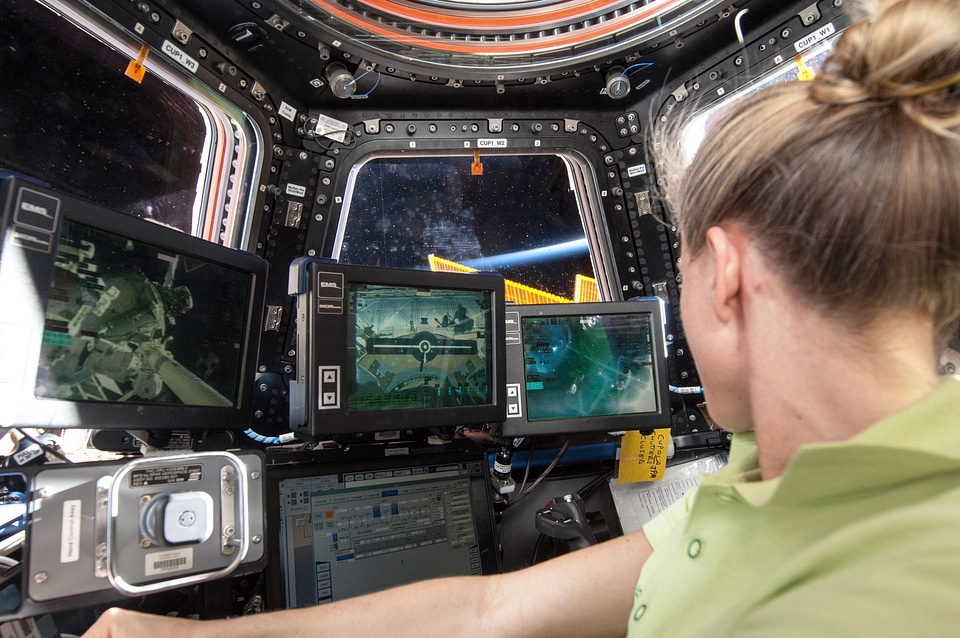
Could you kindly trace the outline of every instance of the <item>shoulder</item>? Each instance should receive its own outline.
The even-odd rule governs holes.
[[[960,505],[959,490],[952,499],[923,501],[911,507],[875,517],[869,524],[852,526],[816,543],[820,548],[816,558],[806,563],[803,568],[780,580],[779,587],[768,590],[764,598],[724,619],[716,635],[761,636],[833,636],[856,635],[883,636],[921,635],[952,635],[960,618]]]

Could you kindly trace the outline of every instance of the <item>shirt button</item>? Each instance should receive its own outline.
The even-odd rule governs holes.
[[[688,556],[691,558],[697,558],[700,554],[702,550],[702,542],[698,539],[693,539],[688,546]]]

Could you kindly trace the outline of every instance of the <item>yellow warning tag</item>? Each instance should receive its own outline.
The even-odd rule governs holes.
[[[471,166],[471,175],[483,175],[483,165],[480,160],[480,150],[474,150],[474,160]]]
[[[816,74],[813,69],[806,65],[801,55],[797,55],[794,60],[797,67],[797,76],[800,81],[810,81],[814,79]]]
[[[138,55],[137,59],[130,61],[124,74],[139,83],[142,83],[146,70],[143,64],[149,50],[146,45],[142,45]]]
[[[660,480],[663,476],[665,470],[670,439],[670,428],[655,429],[651,434],[645,435],[638,431],[629,431],[622,437],[618,479],[620,483],[628,483]]]

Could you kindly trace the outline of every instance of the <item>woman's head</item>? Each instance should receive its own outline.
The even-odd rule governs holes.
[[[960,316],[960,0],[892,0],[876,5],[870,17],[849,27],[839,42],[835,52],[814,81],[782,83],[738,102],[708,133],[689,168],[677,179],[668,179],[666,189],[683,235],[688,258],[695,258],[703,248],[708,227],[728,223],[739,223],[752,235],[765,258],[802,301],[853,328],[864,326],[888,311],[929,315],[939,333],[944,336]]]

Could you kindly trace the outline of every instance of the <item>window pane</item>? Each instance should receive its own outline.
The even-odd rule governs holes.
[[[339,258],[341,262],[403,268],[427,268],[430,254],[473,268],[498,271],[507,279],[573,300],[576,275],[595,276],[576,198],[572,190],[565,162],[559,156],[496,156],[482,157],[483,175],[472,175],[472,157],[435,157],[375,159],[365,164],[357,173],[344,228]]]
[[[38,179],[58,189],[137,216],[151,218],[190,233],[199,177],[207,125],[196,101],[148,72],[140,85],[123,74],[130,60],[31,0],[7,0],[0,14],[0,79],[5,90],[0,93],[0,168]]]

